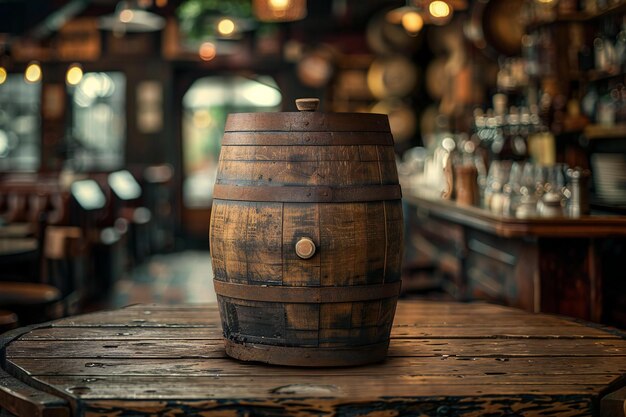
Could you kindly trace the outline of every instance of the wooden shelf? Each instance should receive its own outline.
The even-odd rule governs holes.
[[[601,19],[612,14],[626,13],[626,1],[622,0],[617,4],[609,7],[605,9],[599,11],[595,13],[580,13],[580,16],[578,16],[578,21],[584,21],[586,22]]]
[[[548,21],[535,22],[529,23],[526,27],[528,31],[549,25],[560,23],[589,22],[601,19],[610,15],[615,14],[626,13],[626,1],[622,1],[618,4],[594,13],[582,12],[578,12],[560,15],[557,16],[554,20]]]
[[[618,14],[626,11],[626,2],[622,1],[620,3],[601,10],[597,12],[593,13],[585,12],[578,12],[569,14],[565,14],[557,16],[556,22],[588,22],[596,20],[601,19],[612,14]]]
[[[583,133],[587,139],[591,140],[600,139],[626,139],[626,123],[622,123],[612,126],[604,126],[596,124],[589,125],[584,129]]]
[[[603,71],[595,70],[591,70],[585,73],[584,72],[584,77],[589,81],[601,81],[614,79],[625,78],[626,80],[626,73],[622,72],[614,73],[608,73]]]

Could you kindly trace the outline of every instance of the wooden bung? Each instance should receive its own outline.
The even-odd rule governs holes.
[[[320,101],[319,99],[315,98],[301,98],[295,100],[296,106],[299,111],[317,111]]]
[[[308,259],[312,257],[315,253],[316,249],[315,244],[312,239],[307,237],[303,237],[296,243],[295,248],[296,253],[300,258],[304,259]]]
[[[226,123],[215,187],[210,229],[210,242],[215,288],[218,298],[227,354],[237,359],[286,365],[309,366],[347,366],[379,361],[385,358],[399,290],[403,232],[401,194],[396,168],[394,149],[387,116],[379,114],[327,113],[316,111],[319,99],[300,99],[296,101],[299,112],[231,114]]]

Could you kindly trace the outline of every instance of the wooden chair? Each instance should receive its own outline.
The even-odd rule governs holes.
[[[20,222],[27,221],[28,197],[26,193],[11,191],[6,197],[6,210],[3,214],[3,218],[9,223],[16,222]]]
[[[81,274],[82,269],[80,264],[85,261],[84,257],[86,250],[81,229],[77,227],[63,226],[47,226],[45,234],[45,243],[43,252],[44,264],[42,275],[42,280],[49,284],[53,285],[60,290],[64,300],[65,314],[73,314],[77,313],[85,288],[85,278]]]
[[[62,317],[64,312],[62,301],[62,294],[57,288],[47,284],[5,281],[0,282],[0,308],[15,311],[20,319],[20,325],[35,323]]]
[[[17,327],[18,319],[17,315],[14,312],[6,310],[0,310],[0,334]]]
[[[14,273],[0,282],[0,308],[6,308],[17,312],[21,325],[51,320],[67,314],[73,314],[77,312],[84,278],[80,276],[80,268],[76,265],[82,261],[81,254],[83,254],[82,233],[78,227],[56,226],[47,226],[41,222],[38,242],[37,257],[31,262],[36,270],[36,274],[18,274]],[[24,267],[18,270],[24,272]]]

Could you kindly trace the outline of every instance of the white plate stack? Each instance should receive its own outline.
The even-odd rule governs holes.
[[[614,153],[595,153],[591,157],[592,170],[596,192],[596,196],[604,203],[614,205],[626,205],[626,154]]]

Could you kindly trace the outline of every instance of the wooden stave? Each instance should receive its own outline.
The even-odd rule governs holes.
[[[228,355],[243,360],[263,361],[270,363],[286,365],[308,365],[317,366],[356,365],[382,360],[380,349],[372,347],[372,355],[366,360],[363,355],[364,346],[388,342],[394,313],[381,315],[374,313],[376,320],[367,326],[359,323],[345,330],[346,322],[340,320],[335,323],[313,331],[293,329],[286,329],[281,334],[287,336],[282,340],[273,341],[267,334],[257,334],[251,329],[258,329],[258,326],[248,326],[243,339],[240,332],[230,326],[225,310],[231,306],[238,310],[235,317],[243,317],[240,305],[254,303],[248,300],[240,300],[232,299],[226,302],[224,297],[218,296],[225,340],[242,345],[240,349],[229,349]],[[311,353],[306,361],[297,364],[298,355],[267,354],[267,349],[274,353],[276,349],[266,348],[259,350],[259,345],[268,346],[281,345],[311,349]],[[255,303],[256,310],[268,312],[279,310],[278,317],[289,317],[284,311],[293,308],[293,304],[279,303]],[[398,258],[397,267],[394,271],[387,271],[386,279],[390,281],[400,281],[400,263]],[[340,309],[358,310],[365,303],[351,302],[349,303],[337,303]],[[389,299],[366,302],[371,308],[381,310],[381,305]],[[345,350],[334,358],[326,350],[341,346]],[[319,309],[335,308],[329,303],[312,303],[308,306],[315,306]],[[394,307],[398,297],[391,298]],[[277,320],[264,320],[266,322],[273,323]],[[331,316],[342,316],[331,312]],[[216,281],[221,277],[216,273]],[[258,285],[268,285],[264,281]],[[355,349],[351,355],[350,348]],[[338,207],[343,204],[333,204]]]
[[[319,348],[346,348],[371,345],[388,341],[398,296],[370,300],[339,303],[312,303],[266,302],[232,298],[218,295],[218,303],[224,333],[227,339],[241,343],[258,343],[276,346]],[[258,320],[258,314],[263,314],[264,321]]]
[[[402,208],[400,200],[356,203],[273,203],[215,200],[210,227],[214,280],[253,285],[314,286],[368,285],[399,281],[402,246]],[[299,237],[310,237],[318,249],[312,258],[305,260],[298,258],[294,249]],[[274,229],[274,233],[256,233],[259,224],[267,231]],[[344,257],[344,266],[337,267],[336,258]],[[382,225],[378,216],[387,216],[387,220]],[[270,281],[263,277],[270,274],[277,278]],[[340,219],[347,219],[348,224],[344,225]],[[365,250],[359,250],[359,246],[364,246]]]
[[[308,146],[223,146],[219,158],[216,184],[229,184],[255,186],[330,186],[334,187],[351,186],[362,186],[395,185],[399,184],[394,150],[392,146],[374,145],[329,146],[328,147]]]

